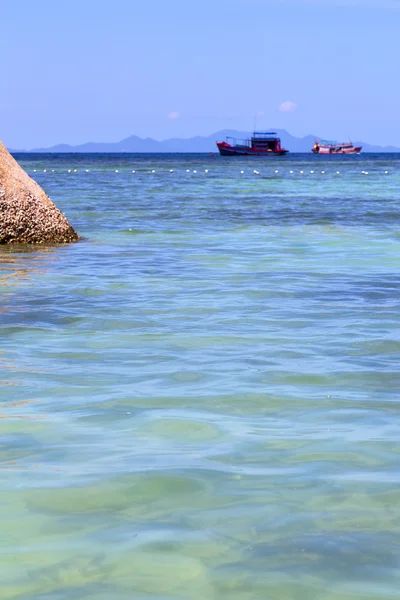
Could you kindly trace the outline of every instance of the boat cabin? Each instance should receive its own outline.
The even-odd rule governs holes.
[[[254,132],[251,141],[251,146],[254,150],[266,152],[271,151],[275,151],[280,149],[280,140],[275,132]]]

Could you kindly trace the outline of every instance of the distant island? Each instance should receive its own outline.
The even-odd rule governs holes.
[[[173,138],[161,141],[150,138],[142,138],[132,135],[118,142],[113,143],[105,142],[90,142],[75,146],[64,144],[60,144],[47,148],[36,148],[29,150],[20,150],[8,148],[10,152],[17,153],[21,152],[48,153],[125,153],[204,153],[217,152],[216,141],[222,141],[228,136],[244,139],[250,137],[250,132],[233,130],[222,130],[208,136],[198,136],[190,138]],[[272,129],[277,132],[282,141],[282,145],[291,152],[302,153],[311,151],[315,141],[320,136],[309,135],[302,137],[296,137],[284,130]],[[356,140],[355,145],[364,147],[362,152],[374,152],[393,153],[400,152],[400,148],[389,146],[385,147],[373,145]]]

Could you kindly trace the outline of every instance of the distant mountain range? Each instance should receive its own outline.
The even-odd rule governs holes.
[[[216,141],[222,141],[228,136],[244,139],[250,137],[250,132],[231,130],[222,130],[208,136],[198,136],[190,138],[172,138],[167,140],[159,141],[149,138],[144,139],[133,135],[119,142],[112,143],[102,142],[90,142],[75,146],[60,144],[47,148],[35,148],[31,150],[22,150],[8,149],[12,152],[65,153],[107,153],[112,152],[121,153],[125,152],[134,153],[206,153],[218,151],[216,147]],[[317,136],[309,135],[301,138],[293,136],[284,130],[272,130],[277,132],[280,138],[283,146],[292,152],[310,152]],[[363,147],[363,152],[400,152],[400,148],[389,146],[385,147],[367,144],[363,142],[355,141],[354,145]]]

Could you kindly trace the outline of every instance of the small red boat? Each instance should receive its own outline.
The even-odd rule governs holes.
[[[312,152],[316,154],[356,154],[361,153],[362,147],[354,147],[353,142],[343,143],[329,142],[316,139],[314,147],[312,148]]]
[[[254,132],[252,137],[250,139],[242,140],[237,140],[231,137],[226,137],[227,141],[221,142],[217,142],[217,146],[221,155],[226,156],[242,156],[246,155],[255,156],[278,156],[285,155],[289,151],[281,147],[281,141],[275,132]]]

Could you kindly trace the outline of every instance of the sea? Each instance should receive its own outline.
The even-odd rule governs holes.
[[[1,533],[0,596],[6,600],[399,600],[400,585],[400,155],[316,156],[301,153],[267,159],[197,154],[22,154],[14,155],[20,164],[44,189],[80,235],[80,242],[56,247],[3,246],[0,250],[0,529]]]

